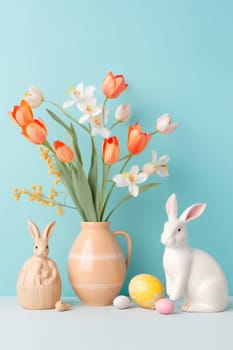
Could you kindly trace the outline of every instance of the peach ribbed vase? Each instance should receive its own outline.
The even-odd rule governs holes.
[[[68,272],[71,285],[80,300],[86,305],[98,306],[102,305],[110,305],[121,289],[123,285],[131,254],[131,241],[129,235],[123,231],[118,231],[110,232],[110,226],[109,222],[82,222],[81,227],[81,231],[74,243],[71,250],[68,261]],[[127,241],[128,252],[125,260],[121,249],[115,237],[117,235],[121,235],[125,237]]]

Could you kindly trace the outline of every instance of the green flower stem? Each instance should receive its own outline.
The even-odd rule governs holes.
[[[58,196],[59,195],[63,195],[64,197],[63,202],[64,203],[60,205],[68,207],[75,209],[78,209],[75,207],[71,206],[67,204],[66,203],[66,198],[69,197],[69,194],[65,192],[59,191],[57,191]]]
[[[115,206],[108,214],[104,220],[105,221],[109,221],[109,219],[116,209],[122,204],[130,199],[134,198],[133,197],[131,194],[127,194],[129,195],[124,196]],[[150,183],[142,186],[140,186],[139,190],[140,194],[150,189],[159,185],[159,183]]]
[[[63,204],[58,202],[54,202],[55,204],[56,205],[67,208],[77,210],[77,208],[69,205]]]
[[[103,119],[103,123],[105,126],[105,106],[107,102],[108,98],[106,97],[103,103],[102,111]]]
[[[102,159],[102,182],[101,193],[102,195],[102,190],[104,185],[105,173],[105,164],[103,158]],[[99,209],[101,209],[100,206]]]
[[[120,121],[116,121],[109,129],[110,131],[116,126],[121,123]]]
[[[68,113],[59,105],[56,103],[49,101],[45,100],[43,101],[58,108],[64,115],[75,123],[77,124],[82,128],[88,133],[90,134],[90,132],[88,128],[84,125],[80,123],[73,117]]]
[[[116,204],[116,205],[110,212],[106,217],[104,220],[105,221],[109,221],[110,218],[113,213],[120,205],[124,203],[124,201],[127,201],[123,199],[125,198],[122,199]],[[129,200],[130,198],[126,199]],[[132,198],[134,197],[130,197]]]
[[[103,178],[102,191],[100,201],[100,214],[102,210],[102,207],[104,199],[105,192],[108,180],[109,173],[111,165],[107,165],[105,169]],[[100,217],[100,222],[101,220],[101,215]]]
[[[99,220],[100,218],[102,202],[103,191],[105,178],[106,169],[104,161],[102,157],[101,156],[102,162],[102,180],[101,191],[101,195],[99,203]]]
[[[104,213],[106,209],[107,205],[113,190],[114,189],[116,184],[114,183],[113,183],[108,193],[102,209],[101,211],[100,218],[101,222],[103,219]],[[125,162],[122,166],[120,170],[120,173],[122,173],[127,165],[129,161],[130,161],[133,156],[132,154],[128,154]]]
[[[156,130],[154,131],[149,134],[154,135],[159,132],[158,131],[158,130]]]
[[[101,211],[102,203],[104,195],[104,190],[103,192],[104,185],[106,174],[106,169],[103,157],[102,158],[102,184],[101,193],[101,197],[99,205],[99,214]],[[103,103],[102,110],[103,123],[106,124],[104,123],[105,121],[105,108],[108,98],[106,97]]]
[[[55,152],[51,145],[50,144],[48,140],[45,140],[42,144],[47,148],[54,154],[55,154]]]
[[[117,161],[120,162],[128,158],[130,154],[128,154],[124,156]]]
[[[126,161],[122,166],[120,170],[120,173],[122,173],[125,168],[126,167],[128,163],[131,159],[133,156],[133,154],[128,154],[126,160]]]

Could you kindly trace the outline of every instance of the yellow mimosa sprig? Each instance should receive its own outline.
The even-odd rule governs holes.
[[[65,201],[62,203],[54,199],[57,198],[60,193],[55,190],[56,189],[50,188],[49,193],[47,196],[43,191],[43,186],[41,185],[32,185],[30,191],[25,188],[21,189],[15,188],[13,190],[13,196],[16,201],[20,200],[23,195],[24,195],[28,196],[28,200],[31,202],[37,202],[42,205],[53,207],[56,207],[58,215],[62,215],[64,211],[64,208],[71,208],[75,209],[75,208],[66,204]],[[65,195],[64,193],[61,194]]]

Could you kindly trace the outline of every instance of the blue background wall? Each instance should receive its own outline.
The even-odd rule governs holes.
[[[117,103],[131,103],[133,108],[132,122],[140,121],[144,130],[153,130],[156,118],[166,111],[179,123],[179,129],[172,136],[155,136],[145,152],[134,161],[141,165],[151,158],[151,152],[154,148],[161,154],[169,154],[171,158],[170,167],[170,177],[163,180],[162,185],[121,207],[112,220],[112,229],[124,229],[130,233],[133,241],[133,254],[124,290],[126,292],[129,279],[137,273],[152,273],[164,279],[161,261],[163,249],[160,243],[160,236],[166,216],[164,207],[167,197],[174,192],[178,195],[181,210],[192,203],[202,201],[208,203],[206,211],[200,219],[190,224],[189,230],[191,244],[211,252],[219,261],[226,272],[231,295],[233,292],[232,255],[233,240],[232,223],[233,172],[232,151],[233,142],[232,135],[233,120],[232,115],[233,50],[232,45],[233,27],[232,16],[233,6],[231,1],[174,0],[136,1],[115,0],[83,1],[15,1],[9,3],[1,1],[0,10],[0,84],[1,138],[0,215],[1,229],[0,242],[1,250],[0,257],[0,295],[14,295],[18,272],[24,261],[32,253],[32,241],[27,230],[27,219],[33,220],[42,228],[53,219],[57,220],[56,232],[51,240],[51,257],[57,261],[64,284],[63,295],[72,295],[66,272],[66,261],[70,247],[79,230],[80,217],[74,212],[68,211],[60,218],[54,210],[24,200],[14,202],[11,195],[13,187],[29,187],[34,183],[50,187],[52,183],[45,165],[39,156],[37,148],[20,136],[18,127],[8,119],[7,112],[19,101],[31,83],[40,87],[47,98],[62,104],[67,97],[63,93],[68,87],[82,81],[86,84],[93,84],[98,88],[97,99],[102,102],[101,81],[111,69],[115,73],[123,73],[129,85],[128,91],[118,99]],[[61,136],[59,129],[50,121],[43,109],[35,110],[35,115],[43,117],[48,126],[51,140]],[[127,125],[116,130],[124,136],[127,132]],[[80,143],[83,147],[87,142],[84,135],[80,133]],[[110,101],[109,107],[113,113],[117,102]],[[79,116],[74,107],[72,114]]]

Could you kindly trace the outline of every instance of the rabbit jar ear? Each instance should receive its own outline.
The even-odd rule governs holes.
[[[38,227],[37,226],[37,225],[30,221],[28,221],[28,228],[30,233],[34,240],[36,240],[40,238],[40,232]]]
[[[43,233],[42,236],[44,239],[49,240],[51,237],[53,233],[55,227],[56,221],[52,221],[54,222],[49,223],[45,228]]]
[[[179,219],[185,222],[188,222],[197,218],[203,213],[206,207],[206,204],[204,203],[198,203],[200,204],[195,204],[186,209],[181,215]]]
[[[166,211],[169,219],[176,219],[177,217],[178,210],[178,206],[177,199],[175,194],[172,194],[168,199],[166,203]]]

